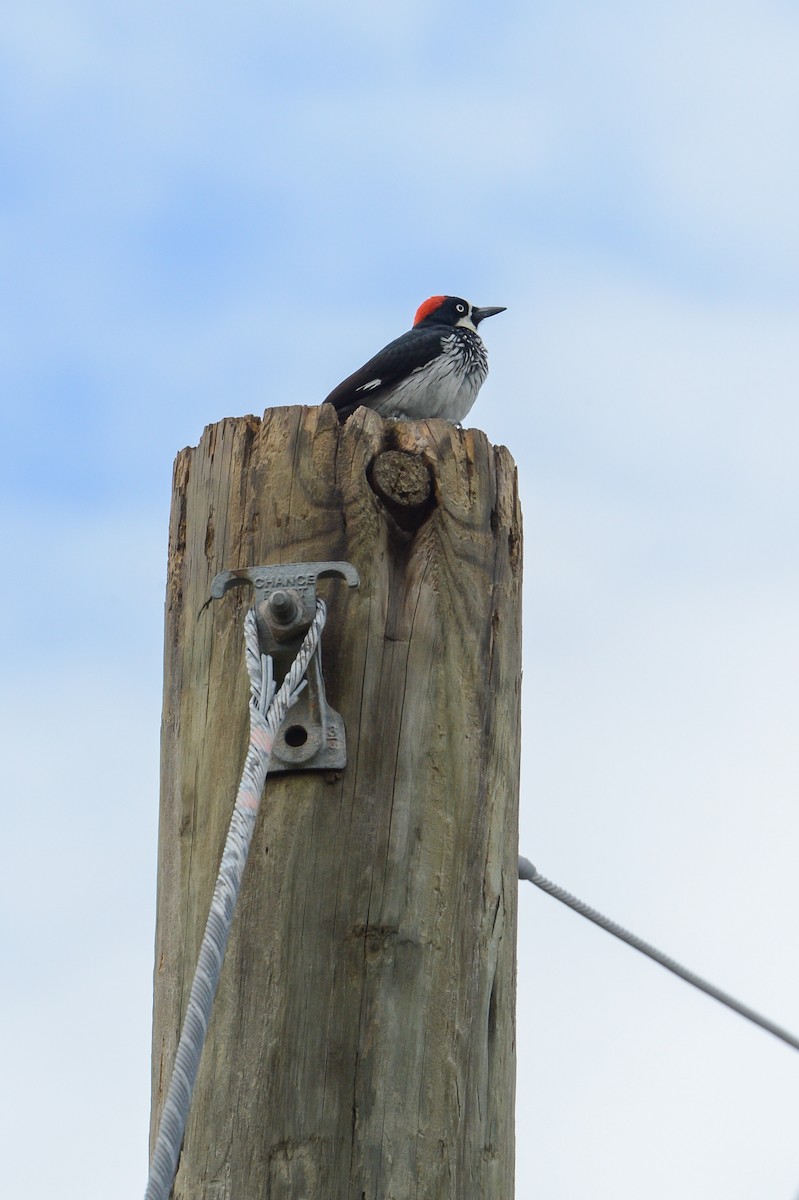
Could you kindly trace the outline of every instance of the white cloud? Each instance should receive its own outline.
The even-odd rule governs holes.
[[[28,671],[6,676],[0,719],[5,734],[0,783],[4,801],[0,829],[5,858],[0,895],[0,910],[7,965],[0,1003],[5,1078],[2,1119],[9,1145],[17,1147],[6,1164],[9,1191],[39,1198],[57,1193],[101,1200],[113,1174],[115,1194],[131,1199],[142,1194],[146,1177],[149,1094],[149,1050],[157,813],[158,698],[140,685],[139,666],[120,650],[120,662],[98,645],[79,671],[56,635],[47,643],[58,622],[38,631]],[[45,1129],[48,1154],[36,1153]]]

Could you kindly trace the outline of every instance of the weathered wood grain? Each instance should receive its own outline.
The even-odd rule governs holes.
[[[175,1190],[178,1200],[511,1200],[513,1193],[514,1034],[521,608],[521,521],[513,460],[478,431],[457,429],[443,422],[392,423],[362,409],[342,428],[330,406],[280,408],[207,428],[198,447],[180,452],[175,467],[167,598],[153,1056],[153,1128],[160,1112],[246,746],[248,688],[242,653],[242,617],[251,597],[241,588],[204,609],[213,576],[223,568],[297,560],[346,559],[357,565],[363,583],[357,592],[335,582],[319,585],[330,605],[322,658],[328,697],[345,719],[350,760],[341,774],[298,773],[269,777],[199,1075]],[[385,451],[402,451],[421,460],[433,484],[427,500],[416,462],[410,465],[421,491],[383,471],[383,500],[369,483],[374,460]],[[404,486],[411,515],[404,528],[388,508],[403,504]]]

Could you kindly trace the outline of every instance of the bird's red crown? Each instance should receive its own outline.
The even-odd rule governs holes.
[[[448,297],[441,295],[431,297],[422,303],[415,315],[413,325],[415,326],[433,313]]]

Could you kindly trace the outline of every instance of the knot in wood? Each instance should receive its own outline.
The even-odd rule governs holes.
[[[384,503],[401,528],[408,530],[417,528],[427,513],[432,502],[432,481],[429,467],[420,455],[405,451],[389,450],[378,454],[372,463],[368,476],[371,487]]]

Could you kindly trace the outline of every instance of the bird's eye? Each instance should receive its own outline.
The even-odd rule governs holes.
[[[456,305],[456,310],[461,313],[463,313],[466,311],[465,306],[464,304],[460,303]]]

